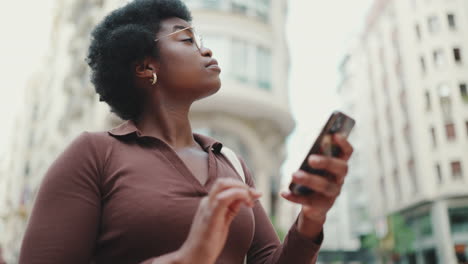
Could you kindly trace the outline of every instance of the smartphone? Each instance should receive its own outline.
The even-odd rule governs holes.
[[[334,111],[326,123],[321,132],[303,161],[300,167],[300,169],[309,173],[320,175],[324,177],[334,177],[326,171],[312,168],[308,165],[308,157],[312,154],[316,154],[333,157],[339,157],[341,153],[340,149],[337,145],[333,144],[333,134],[340,134],[346,138],[347,138],[355,124],[355,120],[343,113],[338,111]],[[289,186],[291,193],[298,195],[311,195],[314,191],[304,186],[291,182]]]

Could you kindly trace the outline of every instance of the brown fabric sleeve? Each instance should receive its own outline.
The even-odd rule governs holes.
[[[252,244],[247,255],[247,264],[287,264],[291,263],[300,264],[308,264],[315,263],[317,258],[320,246],[323,240],[323,231],[318,239],[311,239],[300,234],[297,229],[297,223],[294,223],[290,229],[282,245],[281,244],[272,224],[261,204],[257,201],[253,209],[255,218],[255,232]],[[243,160],[241,159],[242,166],[246,175],[246,182],[250,187],[255,187],[252,177]]]
[[[21,248],[19,264],[60,263],[81,264],[90,262],[97,235],[100,213],[100,192],[99,188],[100,162],[95,147],[91,141],[91,136],[86,132],[73,141],[50,167],[43,180],[35,200],[33,209],[28,224]]]

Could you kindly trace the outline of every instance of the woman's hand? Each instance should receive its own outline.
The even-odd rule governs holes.
[[[311,155],[308,160],[309,164],[312,168],[325,170],[332,174],[334,177],[327,178],[319,175],[311,174],[301,170],[298,171],[293,174],[293,182],[307,187],[315,191],[313,194],[308,196],[301,196],[295,195],[289,192],[280,193],[284,198],[288,200],[302,205],[302,209],[298,219],[298,228],[299,232],[306,236],[313,238],[317,238],[321,231],[326,218],[327,213],[334,203],[340,193],[346,175],[348,170],[348,166],[347,162],[353,152],[353,148],[345,138],[335,133],[333,140],[341,149],[341,156],[336,158],[318,155]]]
[[[255,201],[262,195],[242,182],[231,179],[220,179],[214,185],[207,197],[204,197],[201,201],[193,222],[187,239],[179,251],[183,259],[189,261],[186,263],[214,263],[224,247],[229,230],[230,224],[239,211],[242,205],[253,207]]]

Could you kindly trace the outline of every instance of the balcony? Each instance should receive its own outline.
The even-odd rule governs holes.
[[[270,12],[271,0],[207,0],[186,0],[185,2],[190,9],[194,10],[199,9],[212,10],[216,10],[240,15],[257,19],[262,22],[268,23],[270,18]]]
[[[192,112],[207,113],[223,113],[237,116],[240,118],[255,121],[261,120],[273,123],[284,135],[288,135],[294,127],[294,121],[287,104],[285,104],[283,99],[269,91],[261,89],[247,83],[238,82],[233,80],[226,80],[223,85],[220,91],[215,95],[195,103],[192,108]]]

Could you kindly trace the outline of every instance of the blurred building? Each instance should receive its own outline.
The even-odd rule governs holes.
[[[264,193],[262,201],[267,211],[274,213],[277,194],[280,167],[285,157],[285,139],[294,127],[294,122],[289,110],[287,85],[289,62],[284,30],[287,8],[287,0],[191,0],[185,1],[192,11],[196,28],[203,36],[205,46],[211,48],[223,71],[221,77],[223,85],[219,93],[194,105],[191,119],[195,130],[217,138],[243,157],[254,175],[257,187]],[[128,1],[118,0],[74,0],[55,2],[49,50],[42,69],[34,76],[26,91],[25,107],[18,120],[10,152],[11,160],[3,188],[7,190],[0,204],[2,215],[0,228],[4,227],[0,239],[7,262],[14,262],[17,258],[28,215],[33,204],[33,200],[43,176],[51,163],[73,138],[83,131],[100,131],[118,125],[121,121],[113,115],[105,104],[100,103],[89,80],[89,70],[85,60],[91,30],[105,14]]]
[[[350,161],[350,168],[340,195],[337,199],[327,215],[327,219],[324,226],[324,239],[318,259],[319,263],[372,263],[372,254],[361,248],[361,239],[372,231],[372,222],[367,208],[369,200],[365,183],[365,179],[367,172],[363,166],[366,162],[365,153],[355,150]],[[296,219],[300,209],[299,205],[283,200],[279,203],[278,224],[281,229],[287,230]],[[356,111],[366,111],[365,107],[359,108],[356,107],[356,101],[359,100],[359,94],[352,93],[345,96],[340,96],[340,110],[353,117],[357,116]],[[349,70],[349,57],[346,57],[340,65],[340,81],[338,84],[338,92],[342,94],[350,90],[347,88],[352,85]],[[367,139],[361,137],[359,130],[363,128],[359,119],[357,125],[353,130],[348,139],[352,143],[354,147],[366,144]],[[319,130],[309,135],[303,135],[304,142],[310,142],[305,145],[303,156],[305,156],[309,150],[310,146],[320,132]],[[291,180],[289,176],[283,178],[281,190],[287,190]]]
[[[362,191],[367,191],[370,217],[380,240],[378,247],[384,258],[405,263],[461,263],[468,255],[468,93],[468,2],[464,0],[434,1],[412,0],[408,1],[376,0],[368,16],[365,29],[360,39],[350,51],[342,67],[346,68],[340,93],[345,103],[345,108],[358,120],[354,138],[361,138],[355,142],[356,155],[351,163],[353,170],[361,176],[355,185],[361,189],[354,198],[359,203]]]

